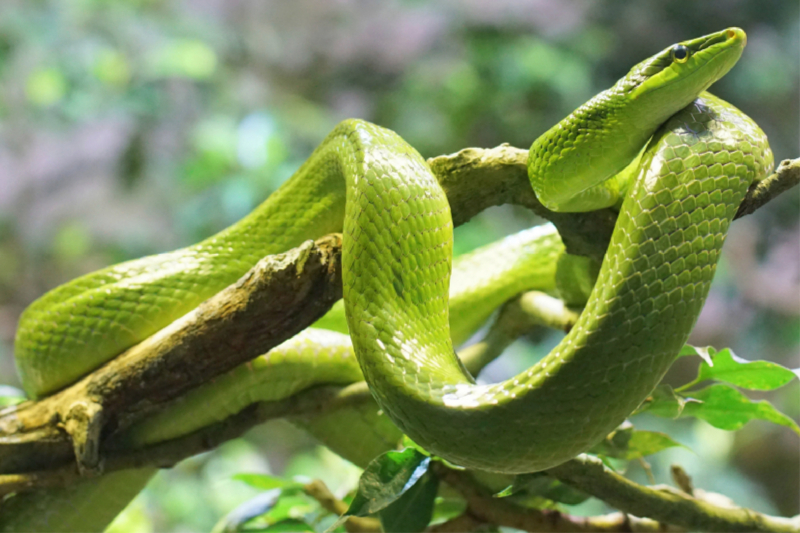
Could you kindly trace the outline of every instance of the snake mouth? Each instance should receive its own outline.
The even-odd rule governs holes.
[[[731,41],[741,41],[741,46],[744,47],[747,41],[746,33],[741,29],[737,27],[733,27],[726,30],[710,35],[703,41],[691,48],[695,48],[695,53],[704,50],[718,44],[724,44],[729,45]]]

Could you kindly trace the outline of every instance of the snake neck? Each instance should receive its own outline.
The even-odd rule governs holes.
[[[638,64],[611,88],[597,95],[535,141],[529,153],[528,174],[537,198],[550,210],[563,212],[589,211],[614,206],[619,197],[619,187],[610,180],[635,158],[641,148],[661,124],[685,107],[723,75],[736,63],[746,42],[746,36],[740,28],[728,29],[681,43],[685,57],[681,60],[672,55],[673,47],[669,48]]]
[[[694,99],[694,95],[668,105],[631,104],[629,77],[625,77],[610,88],[598,94],[535,140],[529,152],[528,167],[529,179],[539,200],[549,209],[560,212],[588,211],[611,206],[617,201],[616,190],[607,191],[609,180],[620,172],[634,159],[654,133],[671,115]]]

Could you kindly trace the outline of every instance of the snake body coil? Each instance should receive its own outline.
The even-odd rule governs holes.
[[[38,397],[63,387],[171,322],[238,278],[264,255],[285,251],[305,240],[336,231],[344,231],[343,278],[348,325],[361,369],[381,407],[406,434],[431,451],[461,465],[502,472],[529,472],[554,466],[587,449],[623,421],[657,384],[689,335],[705,299],[728,226],[749,186],[771,168],[772,156],[762,131],[737,109],[703,91],[732,67],[745,45],[744,31],[733,28],[681,44],[686,57],[668,49],[638,65],[612,89],[593,99],[533,143],[529,164],[530,181],[541,201],[553,210],[587,210],[621,203],[618,222],[596,284],[577,325],[543,362],[509,380],[495,385],[476,385],[455,356],[449,330],[448,301],[453,224],[445,195],[422,157],[393,132],[361,121],[346,121],[336,128],[290,181],[243,221],[194,247],[113,266],[64,285],[35,302],[22,316],[16,340],[17,363],[26,391]],[[316,372],[313,361],[300,372]]]
[[[374,354],[360,364],[380,404],[404,432],[427,449],[461,465],[500,472],[530,472],[554,466],[588,449],[620,424],[656,386],[687,339],[706,298],[727,229],[752,181],[769,169],[772,160],[763,135],[751,122],[743,123],[740,113],[707,93],[669,120],[654,136],[641,163],[641,171],[628,192],[592,295],[575,327],[544,360],[518,376],[496,385],[474,385],[455,360],[446,337],[436,334],[446,325],[446,315],[435,296],[416,292],[410,298],[375,278],[350,277],[350,330],[357,353]],[[404,251],[392,242],[379,247],[371,240],[358,247],[358,234],[350,236],[349,258],[378,257],[402,257]],[[412,243],[423,250],[420,257],[429,258],[437,248],[449,245],[449,235],[437,230]],[[423,327],[382,329],[381,313],[398,313],[401,324],[417,324],[424,315]],[[393,297],[398,309],[376,308],[370,302]],[[440,275],[440,265],[432,261],[419,266]],[[390,267],[383,266],[383,276],[390,277]],[[416,307],[407,306],[413,298],[421,302]]]

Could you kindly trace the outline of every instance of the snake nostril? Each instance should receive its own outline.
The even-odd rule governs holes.
[[[733,40],[738,39],[742,41],[742,45],[746,45],[747,41],[747,37],[745,33],[741,30],[737,29],[730,29],[726,31],[726,36],[728,40]]]

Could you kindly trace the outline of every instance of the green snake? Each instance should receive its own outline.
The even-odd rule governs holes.
[[[337,304],[325,317],[310,328],[265,354],[190,392],[165,409],[130,428],[119,440],[132,447],[164,441],[223,420],[255,402],[277,401],[319,384],[348,384],[363,380],[346,328],[343,306]],[[459,345],[468,338],[501,303],[525,290],[554,291],[557,259],[565,249],[554,227],[548,224],[528,229],[459,257],[454,261],[450,295],[453,342]],[[78,532],[103,530],[157,472],[152,469],[117,472],[65,488],[22,494],[0,506],[0,531],[33,531]],[[294,421],[336,453],[364,468],[376,456],[395,447],[402,436],[397,427],[370,402],[309,419]],[[306,371],[311,363],[315,372]],[[355,430],[360,438],[352,439]]]
[[[772,169],[772,155],[763,131],[739,110],[704,91],[736,63],[747,41],[743,30],[732,28],[672,46],[635,66],[626,76],[575,111],[532,143],[528,164],[530,182],[541,203],[553,211],[582,211],[617,206],[619,218],[594,287],[576,326],[544,360],[516,377],[493,385],[476,384],[454,353],[448,297],[452,247],[452,221],[446,197],[423,158],[393,132],[358,120],[345,121],[337,127],[288,182],[241,222],[194,246],[113,266],[65,284],[33,303],[21,317],[15,348],[19,374],[27,394],[37,398],[60,389],[160,329],[240,277],[263,256],[284,251],[308,239],[343,231],[343,287],[349,333],[361,371],[380,407],[403,432],[430,451],[462,466],[507,473],[530,472],[554,466],[588,449],[623,421],[655,387],[688,337],[706,297],[728,226],[749,187]],[[314,383],[349,380],[354,376],[337,377],[338,365],[319,365],[311,358],[298,361],[293,375],[314,374]],[[221,395],[205,397],[200,389],[194,393],[207,411],[227,402]],[[151,437],[144,437],[146,423],[130,437],[146,441],[168,438],[156,423]]]

